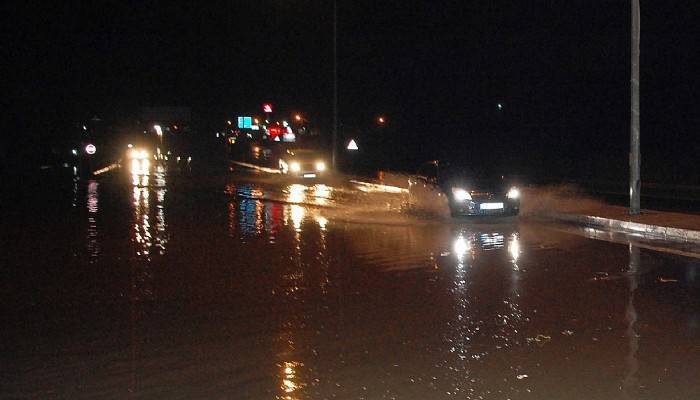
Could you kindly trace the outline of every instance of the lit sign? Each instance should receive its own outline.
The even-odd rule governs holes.
[[[264,103],[262,106],[264,112],[267,113],[272,113],[272,104],[270,103]]]
[[[91,144],[88,144],[85,148],[86,153],[90,155],[91,155],[95,154],[96,150],[96,149],[95,145]]]
[[[359,150],[358,146],[355,141],[356,140],[352,139],[351,140],[347,146],[347,150],[350,150],[355,151]]]
[[[277,137],[283,134],[282,128],[278,126],[270,126],[268,130],[270,136],[275,137]]]
[[[250,117],[241,117],[239,116],[237,120],[238,120],[238,128],[243,128],[250,129],[252,125],[252,118]]]

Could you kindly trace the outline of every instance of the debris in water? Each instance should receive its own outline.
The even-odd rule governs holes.
[[[516,377],[518,380],[522,380],[522,379],[530,377],[526,374],[519,374],[521,375],[517,375]]]
[[[589,280],[592,281],[604,281],[620,279],[623,277],[621,276],[610,276],[608,272],[596,272],[594,277]]]
[[[563,335],[567,336],[571,336],[575,333],[573,331],[569,330],[565,330],[560,333]]]
[[[666,278],[660,277],[659,276],[658,281],[662,283],[667,283],[678,282],[678,280],[676,279],[670,278]]]
[[[550,341],[552,336],[548,336],[543,334],[538,334],[536,337],[532,338],[526,338],[527,343],[535,342],[539,345],[541,346]]]

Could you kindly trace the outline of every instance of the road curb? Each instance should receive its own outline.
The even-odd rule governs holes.
[[[700,231],[696,230],[647,224],[637,222],[620,220],[595,216],[575,214],[554,213],[546,215],[551,219],[562,222],[572,223],[589,227],[605,229],[612,231],[642,235],[671,241],[700,243]]]

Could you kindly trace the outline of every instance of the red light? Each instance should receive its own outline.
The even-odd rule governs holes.
[[[268,103],[264,103],[262,106],[264,112],[267,113],[272,113],[272,104]]]
[[[269,132],[270,136],[274,137],[278,136],[282,134],[282,128],[278,126],[272,126],[270,127],[269,128]]]

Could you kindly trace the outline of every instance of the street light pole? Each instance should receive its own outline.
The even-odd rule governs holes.
[[[333,78],[333,116],[332,139],[332,165],[333,169],[336,169],[337,161],[337,100],[338,95],[337,93],[338,89],[337,84],[337,0],[334,0],[333,5]]]
[[[629,162],[630,164],[630,208],[629,212],[632,216],[640,214],[640,192],[641,188],[640,169],[640,123],[639,119],[640,113],[639,91],[640,81],[639,73],[640,37],[640,11],[639,0],[632,0],[631,49],[631,132]]]

